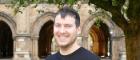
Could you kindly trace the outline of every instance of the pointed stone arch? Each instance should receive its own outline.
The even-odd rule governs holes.
[[[87,47],[87,42],[85,41],[89,38],[88,37],[89,30],[92,26],[97,20],[97,18],[101,20],[102,22],[108,26],[111,39],[111,46],[112,44],[111,49],[111,57],[112,55],[111,59],[113,60],[117,60],[121,58],[120,57],[121,52],[126,52],[125,45],[125,38],[123,30],[116,25],[112,20],[110,15],[105,11],[101,11],[99,12],[98,12],[90,16],[83,25],[82,30],[82,39],[84,47]],[[122,46],[118,46],[121,44],[122,44]]]
[[[47,12],[37,18],[35,22],[33,24],[31,28],[32,31],[31,31],[32,36],[34,36],[38,37],[39,36],[39,32],[41,28],[44,24],[50,20],[54,21],[52,20],[54,20],[55,13],[51,12]],[[32,30],[32,29],[33,29],[34,30]]]
[[[36,59],[34,60],[39,60],[38,53],[38,44],[39,34],[42,27],[43,27],[46,22],[50,21],[54,21],[55,13],[51,12],[47,12],[38,17],[31,27],[31,31],[32,29],[31,34],[32,41],[33,45],[32,43],[33,49],[32,47],[33,51],[32,49],[33,60]]]
[[[11,30],[12,38],[13,41],[10,42],[13,42],[9,44],[11,44],[10,46],[12,47],[9,47],[14,49],[11,50],[13,50],[12,53],[14,58],[14,51],[15,45],[16,41],[15,43],[15,38],[17,34],[16,33],[16,23],[11,16],[7,14],[4,12],[0,12],[0,22],[4,22],[10,29]],[[11,46],[11,45],[13,45],[13,47]]]
[[[0,21],[2,21],[6,23],[6,25],[7,23],[10,28],[11,29],[13,38],[16,36],[16,23],[12,18],[11,16],[3,12],[0,12]]]

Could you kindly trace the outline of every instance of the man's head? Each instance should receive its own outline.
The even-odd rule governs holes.
[[[80,32],[80,19],[79,15],[74,9],[66,7],[65,7],[61,9],[60,9],[56,15],[54,23],[54,36],[59,47],[67,47],[73,45],[75,42],[77,34],[78,33]]]
[[[65,7],[61,9],[57,12],[56,16],[60,14],[61,18],[65,18],[67,15],[73,17],[75,20],[76,27],[79,27],[80,25],[80,17],[78,13],[76,13],[78,12],[73,9],[68,7]]]

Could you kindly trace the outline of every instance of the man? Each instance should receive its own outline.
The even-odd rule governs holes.
[[[59,48],[59,52],[56,53],[56,54],[48,56],[46,59],[47,60],[100,60],[99,57],[98,57],[94,54],[93,54],[84,48],[79,46],[79,45],[76,40],[77,34],[80,33],[80,18],[78,13],[73,9],[68,7],[63,7],[65,8],[60,9],[56,15],[53,28],[55,29],[53,30],[54,36],[56,40],[56,42]]]

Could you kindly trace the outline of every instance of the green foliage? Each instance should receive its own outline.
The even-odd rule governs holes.
[[[36,3],[38,1],[36,0],[13,0],[11,1],[12,5],[11,7],[14,8],[14,12],[16,15],[17,12],[21,12],[22,14],[22,11],[20,11],[20,7],[25,7],[29,5],[30,3],[31,5],[31,1],[32,2]]]
[[[89,0],[89,4],[91,4],[91,3],[96,5],[96,6],[104,9],[108,11],[110,11],[110,9],[115,9],[113,8],[119,7],[116,9],[120,9],[121,5],[122,7],[123,5],[125,1],[126,0]]]
[[[74,4],[76,0],[67,0],[67,4],[73,5]]]
[[[70,6],[71,6],[77,2],[77,0],[13,0],[11,2],[12,4],[12,8],[14,8],[14,12],[16,15],[17,12],[21,12],[22,14],[22,11],[20,11],[20,7],[25,7],[30,5],[31,4],[36,4],[37,7],[37,4],[45,3],[52,4],[58,4],[59,9],[60,8],[64,6],[66,4]]]
[[[138,20],[140,24],[140,0],[130,0],[129,3],[130,1],[129,7],[127,13],[128,13],[128,17],[132,17],[129,19]]]
[[[112,6],[118,6],[119,2],[118,4],[118,0],[112,0]]]
[[[101,26],[101,22],[100,18],[97,18],[96,23],[95,21],[95,25],[99,28]]]

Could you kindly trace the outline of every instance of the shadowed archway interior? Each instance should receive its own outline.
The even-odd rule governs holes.
[[[99,27],[98,25],[97,27],[97,24],[96,23],[92,25],[91,29],[90,27],[90,32],[89,33],[92,39],[92,45],[90,50],[94,52],[99,56],[105,58],[105,57],[109,57],[110,49],[110,38],[109,29],[107,25],[101,22]]]
[[[51,46],[53,35],[53,23],[54,25],[53,21],[50,20],[44,24],[40,31],[38,43],[38,50],[39,56],[40,58],[44,58],[49,55],[51,54]]]
[[[13,44],[12,33],[10,27],[8,26],[9,25],[4,22],[5,21],[0,21],[0,59],[3,58],[12,58],[13,56]]]

